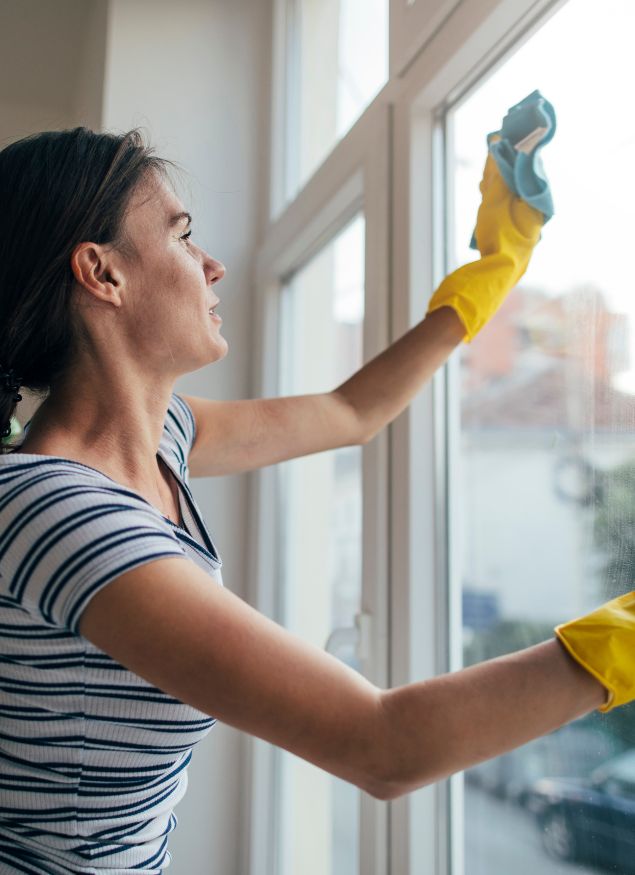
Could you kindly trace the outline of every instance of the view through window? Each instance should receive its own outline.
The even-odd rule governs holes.
[[[462,553],[463,651],[466,665],[551,638],[553,626],[635,586],[635,294],[630,262],[635,224],[635,115],[633,111],[635,5],[629,0],[572,0],[450,115],[454,260],[457,265],[476,257],[468,247],[480,196],[478,188],[486,153],[485,133],[498,129],[506,109],[537,88],[554,104],[559,121],[555,138],[543,151],[557,212],[546,226],[527,274],[490,325],[461,354],[461,424],[458,529]],[[603,715],[596,713],[505,756],[469,770],[465,775],[465,875],[547,875],[609,871],[623,875],[635,871],[635,705]]]
[[[362,543],[362,446],[349,446],[292,460],[280,467],[282,545],[279,620],[293,632],[359,671],[356,655],[355,616],[361,609]],[[362,335],[364,311],[364,217],[359,215],[294,277],[283,291],[280,393],[290,395],[329,391],[345,380],[362,365]],[[291,754],[276,749],[277,875],[357,875],[359,868],[359,790]]]
[[[350,128],[386,82],[388,75],[388,0],[293,0],[293,40],[290,57],[296,60],[288,67],[289,157],[287,164],[287,196],[294,196],[339,140]]]

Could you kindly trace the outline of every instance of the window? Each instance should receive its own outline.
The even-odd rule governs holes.
[[[279,620],[290,630],[358,670],[355,617],[361,612],[362,578],[362,447],[353,445],[291,461],[281,468],[282,523]],[[280,385],[282,393],[290,395],[327,391],[345,380],[362,365],[362,331],[364,311],[364,218],[359,214],[343,231],[287,283],[283,294]],[[277,875],[355,875],[359,870],[359,790],[288,753],[277,751]]]
[[[385,83],[388,73],[388,0],[290,0],[288,7],[288,54],[286,79],[287,101],[287,150],[285,174],[286,197],[292,198],[326,157],[336,143],[350,128]]]
[[[635,135],[634,116],[621,108],[629,104],[635,67],[630,38],[635,24],[635,12],[629,0],[610,0],[599,7],[590,0],[576,0],[563,7],[541,30],[447,117],[455,264],[475,258],[468,248],[478,201],[478,185],[485,156],[485,133],[499,128],[502,112],[537,87],[555,104],[560,128],[544,154],[558,212],[545,231],[526,276],[493,321],[461,355],[460,451],[449,463],[459,465],[459,490],[451,549],[460,550],[464,662],[468,664],[551,638],[553,626],[632,588],[635,577],[635,303],[629,278],[635,180],[631,157]],[[464,779],[465,875],[504,875],[518,866],[520,846],[526,872],[559,873],[558,860],[574,860],[580,873],[600,863],[624,874],[635,856],[635,807],[620,805],[608,786],[601,793],[589,778],[593,770],[635,743],[635,709],[631,706],[604,716],[595,714],[505,756],[467,771]],[[593,123],[593,107],[600,103],[610,125]]]
[[[380,630],[373,640],[374,671],[364,673],[381,686],[404,684],[552,636],[552,626],[633,585],[635,310],[627,284],[635,173],[628,155],[634,132],[628,112],[633,14],[629,0],[568,0],[392,2],[392,73],[388,82],[372,45],[385,7],[370,1],[361,8],[333,0],[277,0],[286,13],[284,39],[277,32],[277,79],[284,78],[285,123],[274,124],[273,198],[280,212],[268,228],[258,258],[259,305],[264,309],[261,394],[303,393],[332,387],[358,365],[337,357],[337,246],[361,222],[366,304],[359,316],[366,361],[411,328],[423,315],[426,296],[447,269],[477,256],[466,246],[472,234],[488,132],[497,128],[506,109],[538,86],[558,111],[559,131],[545,153],[557,209],[524,280],[490,326],[421,392],[396,422],[356,454],[319,454],[259,475],[259,551],[271,556],[271,518],[283,524],[279,571],[258,564],[259,593],[280,590],[276,616],[317,645],[341,645],[340,658],[354,660],[354,633],[346,632],[361,604]],[[428,871],[444,875],[501,875],[517,869],[551,875],[563,870],[556,859],[583,849],[570,817],[545,809],[545,781],[576,782],[586,795],[601,784],[596,767],[607,769],[603,792],[623,788],[622,751],[635,740],[633,708],[595,715],[500,759],[371,811],[364,793],[354,799],[332,779],[281,753],[254,767],[260,794],[252,811],[261,840],[252,856],[252,875],[284,875],[311,862],[316,874],[356,871],[377,875]],[[353,10],[368,56],[375,64],[360,99],[346,116],[338,63],[357,51],[340,47],[347,8]],[[609,809],[611,839],[569,870],[585,874],[602,853],[635,854],[617,835],[633,834],[633,815]],[[583,811],[582,832],[593,836],[597,809]],[[347,568],[348,593],[337,579],[336,567]],[[275,825],[261,812],[275,800]],[[342,374],[322,372],[336,358]],[[621,875],[627,870],[619,859],[608,863]],[[273,834],[277,839],[275,865],[269,852]],[[334,817],[348,838],[339,842]],[[333,296],[323,308],[317,291]],[[490,71],[504,51],[508,60]],[[276,507],[274,481],[283,500]]]
[[[347,160],[332,163],[326,184],[306,187],[280,217],[259,253],[256,268],[258,287],[255,318],[263,333],[259,354],[260,395],[300,395],[331,391],[387,346],[389,261],[388,242],[389,111],[379,103],[363,115],[353,140],[343,144]],[[295,459],[257,474],[255,600],[259,609],[319,648],[325,648],[376,684],[387,684],[387,503],[385,498],[389,450],[384,434],[367,445],[348,446]],[[258,741],[252,743],[252,818],[249,827],[249,870],[252,875],[286,875],[302,870],[315,875],[358,873],[380,875],[386,858],[387,821],[385,804],[290,755]]]

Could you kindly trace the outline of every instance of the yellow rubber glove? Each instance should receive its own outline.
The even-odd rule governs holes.
[[[610,696],[606,704],[599,709],[602,713],[635,699],[635,590],[606,603],[595,611],[581,618],[557,626],[555,632],[571,656],[609,690]]]
[[[505,183],[492,156],[489,152],[480,186],[482,201],[478,211],[475,235],[481,258],[459,268],[445,278],[433,295],[428,306],[428,313],[445,306],[454,308],[466,330],[465,340],[470,341],[498,310],[507,295],[524,274],[535,246],[539,239],[544,220],[543,214],[512,193]]]

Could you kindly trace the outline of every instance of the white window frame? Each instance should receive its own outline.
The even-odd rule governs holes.
[[[389,68],[391,77],[402,75],[416,56],[425,49],[427,43],[433,36],[436,30],[442,27],[444,22],[460,4],[462,0],[390,0],[390,63]]]
[[[393,195],[393,340],[402,334],[424,313],[423,303],[448,269],[446,246],[448,224],[445,161],[443,116],[447,110],[534,33],[564,1],[500,0],[463,0],[426,45],[401,79],[403,87],[395,99]],[[390,428],[394,455],[391,461],[392,527],[392,662],[391,685],[397,685],[458,668],[461,663],[461,593],[455,541],[452,554],[448,549],[451,521],[448,517],[451,496],[456,490],[455,472],[448,464],[448,458],[455,458],[458,434],[458,359],[456,355]],[[414,793],[391,804],[390,836],[392,853],[390,873],[433,872],[442,875],[464,875],[462,774],[448,781]]]
[[[256,260],[256,323],[262,327],[256,365],[256,393],[264,397],[278,394],[279,307],[282,289],[288,280],[344,228],[362,210],[365,221],[365,312],[363,332],[364,360],[371,358],[388,345],[389,246],[388,241],[390,190],[389,170],[390,106],[379,101],[358,122],[273,226]],[[373,621],[364,628],[361,659],[362,672],[376,685],[388,686],[387,644],[388,514],[387,480],[388,460],[388,435],[384,432],[362,449],[363,507],[362,614]],[[270,509],[279,507],[278,481],[275,469],[264,469],[254,477],[254,495],[256,543],[251,555],[257,558],[248,577],[256,586],[250,595],[253,604],[270,617],[276,618],[276,583],[280,580],[277,517]],[[274,825],[270,810],[274,784],[273,747],[253,739],[250,758],[252,772],[250,846],[250,875],[269,875],[274,869]],[[387,852],[387,805],[362,793],[360,816],[360,868],[369,875],[384,875]]]
[[[391,54],[409,59],[403,71],[391,56],[391,79],[293,200],[284,206],[284,173],[284,62],[274,58],[274,97],[271,178],[271,219],[255,262],[255,319],[259,329],[255,350],[254,393],[263,396],[277,395],[278,302],[284,281],[312,257],[363,206],[366,224],[364,362],[369,360],[423,318],[430,293],[448,268],[446,256],[447,222],[442,118],[445,111],[523,42],[568,0],[463,0],[450,11],[432,34],[423,27],[419,51],[412,47],[411,34],[391,35]],[[366,674],[378,686],[392,687],[458,668],[460,661],[460,580],[449,556],[448,496],[455,487],[446,462],[458,437],[457,357],[413,401],[400,417],[363,449],[364,521],[363,611],[373,618]],[[360,874],[377,875],[432,872],[436,875],[462,875],[462,775],[386,804],[362,794]],[[253,533],[249,559],[250,601],[265,614],[275,617],[276,553],[276,470],[267,468],[251,477]],[[274,822],[268,817],[273,777],[271,747],[251,738],[246,781],[250,809],[245,831],[250,875],[271,875]],[[284,15],[274,28],[274,51],[281,52]],[[286,0],[273,0],[277,8],[286,7]]]

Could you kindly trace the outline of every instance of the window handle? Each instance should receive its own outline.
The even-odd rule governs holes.
[[[333,630],[328,637],[324,649],[333,656],[346,662],[348,662],[353,655],[356,661],[361,661],[369,658],[371,646],[372,622],[372,614],[360,612],[355,615],[354,621],[355,625],[339,627]]]

